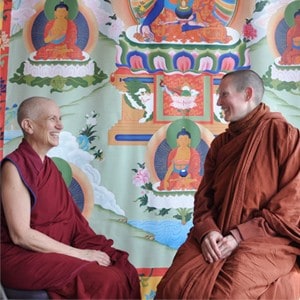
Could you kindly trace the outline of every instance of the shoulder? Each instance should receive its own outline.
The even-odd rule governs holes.
[[[225,131],[216,136],[211,143],[210,149],[211,148],[212,149],[217,150],[227,143],[230,139],[230,134],[226,131]]]
[[[274,144],[273,146],[278,157],[285,161],[289,157],[297,155],[296,156],[300,157],[300,133],[299,129],[295,127],[284,119],[274,119],[269,122],[268,127],[266,134],[268,135],[267,139]]]
[[[14,182],[20,181],[20,175],[16,166],[11,160],[7,159],[3,159],[1,162],[0,175],[0,179],[3,184],[3,182],[12,181],[16,181]]]
[[[275,137],[280,140],[285,140],[289,139],[294,140],[299,142],[300,134],[300,133],[299,129],[295,127],[284,119],[285,118],[277,118],[279,119],[274,118],[269,121],[268,125],[269,129],[268,133],[273,135]]]

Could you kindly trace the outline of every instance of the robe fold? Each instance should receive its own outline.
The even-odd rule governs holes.
[[[185,242],[178,250],[170,267],[157,287],[156,299],[300,299],[300,272],[296,260],[300,253],[300,130],[289,125],[280,113],[271,113],[265,104],[261,104],[243,120],[230,123],[227,130],[216,137],[212,143],[206,158],[204,176],[195,196],[193,226]],[[228,236],[231,230],[238,230],[242,240],[239,245],[228,258],[210,264],[206,262],[201,252],[201,241],[206,234],[214,230]]]
[[[31,200],[31,227],[47,235],[56,240],[80,249],[92,249],[104,251],[110,256],[112,262],[111,266],[105,267],[92,262],[57,253],[41,253],[28,250],[14,244],[10,238],[4,214],[2,208],[1,227],[1,281],[4,286],[10,288],[32,290],[46,289],[50,295],[55,295],[55,298],[70,298],[71,295],[61,294],[61,291],[69,293],[72,286],[76,288],[71,297],[76,298],[89,298],[93,297],[107,299],[113,297],[132,298],[140,298],[140,290],[138,274],[134,267],[128,260],[128,253],[112,247],[113,241],[93,231],[73,200],[60,172],[52,160],[47,156],[43,163],[38,155],[24,139],[17,149],[2,160],[1,165],[10,160],[16,167],[23,182],[30,194]],[[95,270],[94,278],[87,279],[86,275],[79,275],[85,273],[88,268]],[[92,283],[90,289],[86,289],[82,284]],[[113,286],[113,291],[108,287]],[[69,290],[64,288],[69,286]]]

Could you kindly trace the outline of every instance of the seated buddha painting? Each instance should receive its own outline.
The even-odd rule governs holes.
[[[293,18],[294,16],[293,21],[294,21],[291,27],[287,30],[286,37],[286,48],[282,54],[281,58],[280,63],[281,64],[285,65],[300,64],[300,9],[299,9],[294,13]]]
[[[100,83],[109,77],[98,66],[90,54],[96,45],[98,37],[98,30],[96,21],[92,11],[87,7],[79,4],[77,0],[47,0],[37,4],[34,9],[35,13],[27,21],[24,27],[23,34],[24,42],[29,54],[27,59],[23,61],[10,80],[12,83],[23,84],[27,84],[33,86],[49,86],[52,92],[62,92],[72,90],[72,87],[86,87]]]
[[[75,59],[82,60],[84,57],[81,49],[76,45],[77,41],[77,28],[76,24],[73,20],[69,19],[69,9],[68,5],[63,2],[60,2],[54,6],[53,11],[51,6],[49,11],[45,6],[45,15],[48,19],[43,32],[43,44],[37,51],[34,57],[36,59]],[[52,2],[48,2],[49,4]]]
[[[230,1],[230,4],[226,3],[226,9],[219,10],[214,1],[210,0],[200,1],[178,0],[159,0],[155,1],[152,0],[148,1],[140,1],[137,5],[133,5],[133,12],[140,21],[139,32],[134,33],[134,38],[142,42],[198,42],[213,43],[217,42],[226,44],[232,41],[233,37],[227,30],[223,19],[230,18],[234,11],[236,1]],[[224,13],[227,12],[228,16]]]

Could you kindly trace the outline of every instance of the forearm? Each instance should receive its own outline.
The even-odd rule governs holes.
[[[111,265],[112,261],[110,257],[112,255],[111,251],[105,251],[110,249],[105,249],[99,250],[91,248],[76,248],[60,242],[36,230],[32,229],[28,229],[26,232],[22,231],[22,238],[14,239],[15,243],[19,246],[33,251],[45,253],[54,253],[66,255],[87,261],[97,262],[99,265],[106,266]],[[109,248],[109,242],[107,248]]]
[[[43,233],[36,230],[30,228],[21,234],[17,236],[16,234],[12,239],[15,244],[26,249],[38,252],[47,253],[57,253],[67,255],[78,258],[80,258],[80,254],[81,250],[60,242],[50,237]]]
[[[208,217],[204,219],[195,224],[192,230],[192,234],[194,238],[199,242],[197,243],[201,243],[205,235],[212,231],[220,232],[220,230],[217,226],[212,218]]]
[[[234,229],[238,230],[241,240],[246,240],[255,237],[257,237],[276,236],[276,232],[270,228],[267,222],[262,217],[258,217],[250,220],[235,227],[237,228]]]

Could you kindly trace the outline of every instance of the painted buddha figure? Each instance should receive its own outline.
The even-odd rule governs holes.
[[[45,26],[44,35],[44,42],[46,45],[37,50],[37,54],[33,57],[36,59],[49,60],[57,60],[63,59],[80,60],[84,59],[81,49],[76,45],[77,37],[77,27],[74,21],[68,19],[68,12],[69,8],[65,3],[61,2],[55,6],[54,11],[54,19],[49,21]]]
[[[300,9],[294,13],[294,25],[287,30],[286,41],[287,46],[281,57],[280,64],[286,65],[299,64],[300,64]]]
[[[170,42],[175,41],[187,42],[185,41],[198,42],[214,43],[213,42],[227,43],[233,38],[227,34],[225,26],[212,14],[216,2],[212,0],[199,1],[201,0],[157,0],[151,10],[141,24],[141,35],[145,41],[150,41],[159,42],[166,41]],[[137,33],[136,38],[141,40],[141,38]],[[174,10],[170,8],[175,6]]]
[[[200,168],[200,156],[196,149],[195,149],[190,146],[191,142],[191,135],[184,127],[177,134],[177,147],[171,150],[168,156],[167,167],[168,165],[167,171],[158,189],[161,190],[190,190],[197,189],[201,179],[199,172]]]

